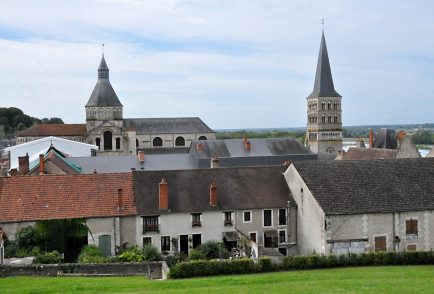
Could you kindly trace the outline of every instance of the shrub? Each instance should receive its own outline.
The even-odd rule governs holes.
[[[159,253],[157,248],[151,245],[146,245],[145,247],[144,245],[143,251],[142,249],[144,261],[159,261],[163,259],[161,254]]]
[[[257,271],[262,272],[267,272],[271,271],[275,269],[275,267],[271,259],[267,257],[260,257],[256,266],[257,270]]]
[[[215,241],[207,241],[198,247],[197,249],[204,255],[205,259],[225,259],[229,258],[230,254],[223,243]]]
[[[187,261],[187,256],[183,253],[177,253],[173,255],[169,255],[164,258],[169,268],[170,268],[177,264],[181,262]]]
[[[37,255],[33,261],[33,263],[40,264],[55,264],[60,263],[61,259],[61,254],[57,251],[53,250],[55,251],[42,253],[38,255]]]
[[[197,249],[193,249],[190,253],[188,257],[189,259],[190,260],[202,260],[206,259],[206,258],[203,252],[200,250],[196,248]]]
[[[16,238],[18,246],[21,249],[29,251],[35,246],[39,245],[41,239],[40,236],[35,229],[32,226],[28,226],[23,228],[17,233]]]
[[[129,248],[117,257],[116,259],[121,262],[140,262],[144,261],[144,257],[143,252],[138,246],[134,246]]]
[[[19,249],[16,241],[6,241],[5,244],[4,252],[5,258],[9,258],[16,257],[16,254],[18,250]]]
[[[88,245],[83,248],[78,257],[78,262],[81,263],[103,263],[107,262],[107,258],[103,257],[100,250],[98,246],[92,245]]]

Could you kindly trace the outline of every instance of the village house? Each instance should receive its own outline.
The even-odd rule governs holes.
[[[432,250],[434,246],[434,234],[430,231],[434,224],[434,159],[421,158],[417,159],[354,161],[338,161],[296,162],[290,165],[284,174],[289,188],[297,206],[297,239],[298,253],[303,255],[315,252],[323,254],[359,253],[369,251],[379,251]]]

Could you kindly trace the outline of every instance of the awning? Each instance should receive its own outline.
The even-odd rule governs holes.
[[[240,240],[238,233],[235,231],[232,231],[228,232],[223,232],[223,238],[228,242],[234,242]]]
[[[268,237],[278,237],[278,235],[277,230],[266,230],[268,231],[264,231],[265,236]]]

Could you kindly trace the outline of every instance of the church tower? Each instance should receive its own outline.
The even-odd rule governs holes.
[[[123,106],[119,100],[109,80],[109,68],[108,68],[103,54],[98,70],[98,81],[85,107],[86,113],[87,141],[89,143],[94,144],[100,147],[100,152],[117,153],[122,152],[126,143],[125,131],[123,125]]]
[[[312,151],[319,154],[323,154],[336,155],[338,151],[341,151],[343,143],[342,136],[341,95],[335,91],[329,61],[324,33],[323,30],[321,41],[314,86],[312,93],[307,98],[307,122],[306,145]]]

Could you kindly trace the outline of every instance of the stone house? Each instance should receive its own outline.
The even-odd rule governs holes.
[[[88,238],[84,243],[98,245],[104,249],[105,254],[110,255],[115,253],[115,248],[121,246],[126,243],[135,245],[135,208],[131,172],[122,174],[94,174],[19,176],[4,177],[0,179],[0,225],[8,235],[10,240],[14,240],[17,232],[22,228],[30,225],[34,226],[37,221],[42,220],[64,219],[81,218],[85,220],[89,230]]]
[[[295,212],[294,203],[290,201],[290,194],[283,177],[284,166],[262,167],[217,168],[207,169],[164,171],[133,172],[134,191],[137,209],[136,228],[138,245],[152,244],[164,252],[181,252],[187,254],[202,243],[210,240],[223,241],[230,248],[236,248],[241,238],[248,241],[253,240],[255,248],[268,247],[278,249],[285,254],[289,251],[295,235]]]
[[[297,207],[297,245],[299,254],[322,253],[338,253],[377,251],[432,250],[434,246],[434,234],[430,231],[434,224],[434,159],[421,158],[415,159],[352,161],[340,161],[296,162],[290,165],[284,174]]]

